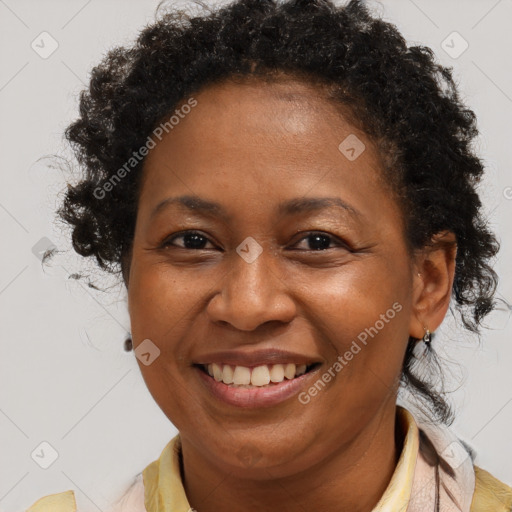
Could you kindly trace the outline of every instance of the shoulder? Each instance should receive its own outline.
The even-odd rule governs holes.
[[[495,512],[512,512],[512,488],[496,478],[491,474],[478,466],[474,466],[475,474],[475,489],[471,506],[471,512],[485,512],[491,510]]]
[[[42,497],[26,510],[26,512],[76,512],[77,510],[74,492],[71,490]]]
[[[142,473],[139,473],[125,492],[106,512],[146,512],[144,501],[144,487]],[[71,489],[64,492],[43,497],[38,500],[30,507],[25,512],[77,512],[77,507],[74,493]]]

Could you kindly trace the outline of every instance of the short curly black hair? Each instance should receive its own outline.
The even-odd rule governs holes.
[[[462,104],[450,68],[438,64],[431,49],[424,46],[409,46],[394,25],[372,15],[362,0],[352,0],[340,7],[329,0],[238,0],[213,10],[202,4],[204,12],[192,15],[179,9],[162,12],[154,23],[144,27],[133,46],[111,48],[100,64],[92,69],[89,87],[80,94],[80,117],[65,130],[83,172],[81,182],[69,186],[57,215],[72,227],[73,249],[82,256],[94,256],[102,269],[114,274],[121,273],[126,286],[144,158],[103,197],[99,192],[146,141],[149,134],[189,96],[212,84],[231,79],[279,80],[283,73],[312,84],[325,85],[326,94],[376,143],[385,162],[385,176],[401,205],[406,223],[406,238],[411,250],[429,245],[434,235],[446,231],[454,232],[457,246],[456,267],[452,295],[465,327],[478,335],[483,317],[493,309],[497,278],[489,262],[499,251],[499,244],[483,217],[477,187],[485,170],[481,160],[474,154],[471,145],[478,133],[475,114]],[[415,375],[414,338],[410,338],[400,382],[421,400],[437,420],[447,423],[453,422],[453,412],[434,382],[438,379]],[[431,362],[438,362],[430,349]]]

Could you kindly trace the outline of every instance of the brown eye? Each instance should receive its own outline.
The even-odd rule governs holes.
[[[335,237],[331,235],[325,233],[319,232],[311,233],[299,240],[299,242],[305,240],[309,240],[309,249],[315,251],[324,251],[334,247],[329,247],[333,241],[337,247],[343,247],[348,249],[347,244],[341,242]]]
[[[209,242],[208,238],[203,235],[199,232],[195,231],[186,231],[181,233],[173,235],[172,237],[168,238],[163,242],[162,247],[175,247],[185,249],[196,250],[200,250],[205,249],[204,245]],[[178,239],[183,239],[183,246],[177,245],[173,242]]]

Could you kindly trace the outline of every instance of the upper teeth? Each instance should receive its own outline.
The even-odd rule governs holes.
[[[207,365],[208,374],[214,378],[218,382],[222,381],[226,384],[242,385],[263,386],[267,385],[271,382],[276,383],[282,382],[285,378],[292,379],[305,373],[307,366],[304,364],[297,365],[293,363],[268,365],[263,365],[252,368],[241,366],[220,365],[213,363]]]

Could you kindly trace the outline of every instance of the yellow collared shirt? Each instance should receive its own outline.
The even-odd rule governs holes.
[[[159,458],[148,465],[142,472],[143,488],[134,489],[135,492],[143,493],[145,509],[132,512],[190,512],[192,509],[186,496],[180,472],[181,443],[179,433],[164,448]],[[413,484],[418,472],[416,466],[420,464],[420,439],[418,426],[412,414],[406,409],[397,405],[397,420],[405,436],[402,452],[390,482],[383,495],[372,512],[396,512],[414,508]],[[470,512],[512,512],[512,489],[482,469],[474,466],[475,485],[472,497]],[[74,491],[69,490],[62,493],[52,495],[41,498],[29,508],[26,512],[77,512]]]

